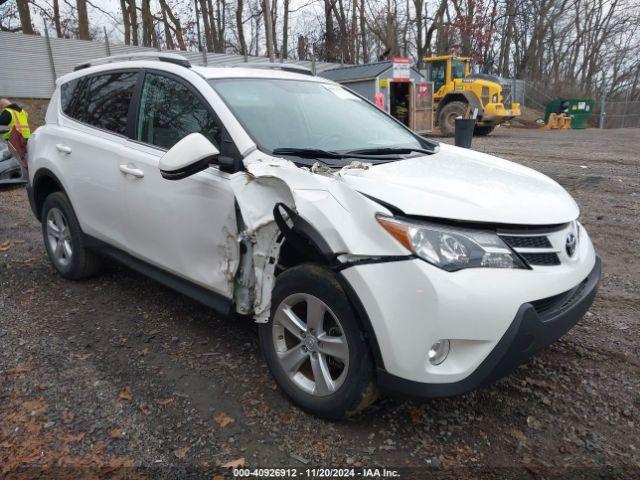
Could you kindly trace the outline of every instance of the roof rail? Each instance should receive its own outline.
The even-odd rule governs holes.
[[[308,68],[300,65],[285,63],[268,63],[240,63],[232,65],[235,68],[244,68],[267,69],[275,69],[295,73],[312,76],[314,75],[312,71]]]
[[[189,68],[192,66],[189,60],[183,56],[171,53],[153,52],[140,52],[138,53],[131,53],[99,58],[90,60],[90,61],[79,64],[74,67],[74,71],[76,71],[97,65],[126,60],[146,60],[155,59]]]

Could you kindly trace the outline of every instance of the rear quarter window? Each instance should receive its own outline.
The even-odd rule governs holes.
[[[124,135],[126,132],[129,110],[137,80],[138,72],[132,71],[125,72],[115,72],[90,76],[72,80],[61,86],[61,103],[62,111],[71,118],[107,131]]]
[[[77,118],[78,114],[78,107],[82,102],[79,94],[81,89],[79,85],[87,79],[83,78],[77,78],[61,85],[61,107],[63,112],[70,117]]]

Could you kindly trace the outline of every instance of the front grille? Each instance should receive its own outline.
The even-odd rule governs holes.
[[[526,260],[529,265],[542,266],[551,266],[560,265],[560,260],[557,254],[553,252],[543,253],[528,253],[520,253],[521,256]]]
[[[587,283],[588,277],[577,286],[570,290],[560,294],[530,302],[530,303],[538,314],[543,320],[547,319],[557,313],[564,311],[575,303],[580,297]]]
[[[557,253],[549,250],[554,248],[547,236],[543,234],[539,235],[517,235],[501,234],[500,237],[506,244],[514,250],[531,266],[549,266],[560,265],[560,260]],[[548,251],[534,251],[538,249]]]
[[[546,236],[501,236],[502,239],[511,247],[515,249],[520,248],[553,248],[550,242]]]

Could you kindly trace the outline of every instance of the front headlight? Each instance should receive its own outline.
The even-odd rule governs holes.
[[[448,271],[454,271],[466,268],[482,267],[491,268],[510,268],[523,269],[527,268],[517,255],[493,232],[476,230],[439,225],[425,222],[411,222],[379,214],[376,217],[381,226],[403,245],[417,256],[431,264]]]

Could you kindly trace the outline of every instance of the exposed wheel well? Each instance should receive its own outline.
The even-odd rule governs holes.
[[[303,249],[299,248],[289,241],[285,239],[280,249],[280,254],[278,260],[278,269],[276,273],[279,273],[285,270],[304,263],[314,263],[328,266],[329,262],[311,242],[305,242],[305,248]]]
[[[59,191],[65,193],[64,189],[53,173],[48,170],[41,170],[36,173],[33,184],[34,212],[37,219],[41,221],[41,217],[42,209],[45,199],[52,193]]]

